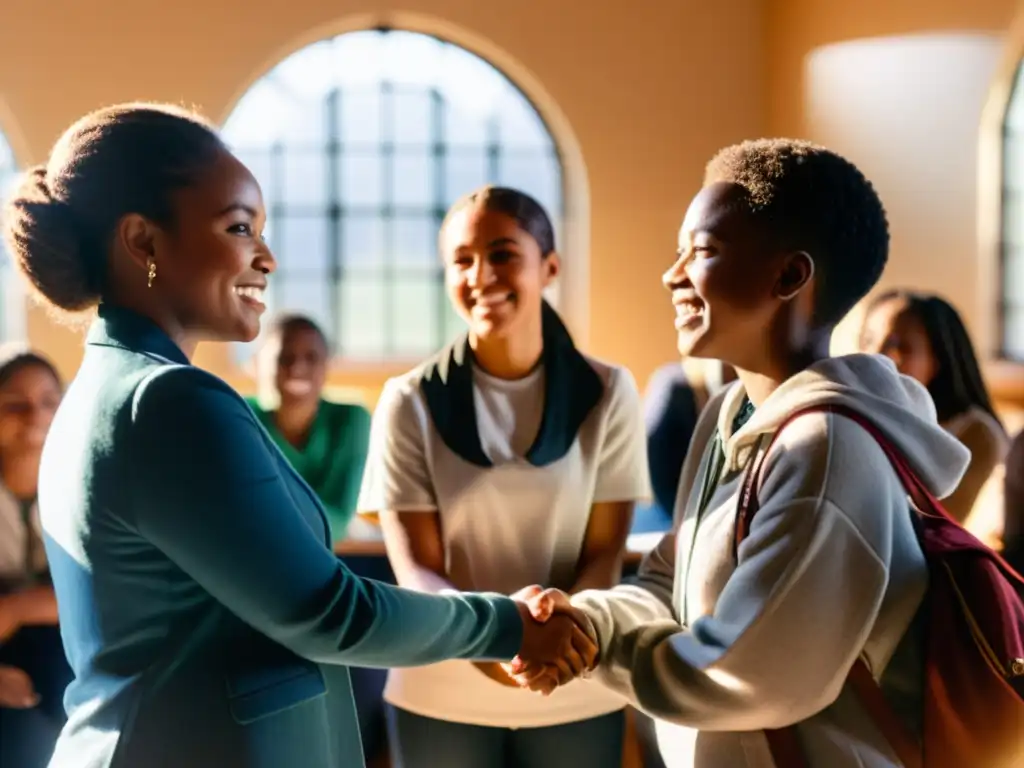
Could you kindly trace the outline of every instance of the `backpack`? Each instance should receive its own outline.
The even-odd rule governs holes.
[[[772,442],[790,421],[810,412],[829,412],[855,421],[877,441],[897,473],[916,512],[915,527],[929,570],[929,586],[923,602],[924,653],[923,732],[918,738],[890,707],[863,656],[854,663],[846,682],[906,768],[1018,768],[1024,765],[1024,579],[996,554],[960,526],[925,487],[904,458],[868,417],[840,405],[813,406],[790,415],[775,433]],[[735,547],[745,538],[759,506],[756,492],[770,444],[758,456],[744,479],[736,522]],[[809,768],[794,726],[765,731],[776,768]]]

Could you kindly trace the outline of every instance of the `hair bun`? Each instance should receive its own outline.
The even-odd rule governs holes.
[[[55,196],[45,166],[40,165],[27,170],[5,207],[3,219],[3,235],[11,257],[32,288],[50,304],[68,312],[80,312],[96,305],[100,298],[100,279],[91,265],[71,208]]]

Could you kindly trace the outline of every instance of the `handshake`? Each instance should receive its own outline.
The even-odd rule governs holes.
[[[582,612],[571,604],[568,595],[559,590],[530,586],[510,596],[516,603],[523,619],[523,637],[519,653],[511,663],[495,665],[478,665],[489,676],[507,685],[512,685],[549,695],[556,688],[584,675],[595,667],[599,648],[591,622]]]

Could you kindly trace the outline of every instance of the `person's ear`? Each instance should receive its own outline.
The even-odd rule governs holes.
[[[156,257],[156,244],[158,229],[153,223],[141,215],[133,213],[122,217],[118,223],[115,232],[115,236],[121,248],[142,271],[148,272]]]
[[[544,270],[543,286],[546,290],[557,277],[560,271],[560,259],[557,252],[552,251],[544,257],[544,262],[543,266]]]
[[[775,296],[783,301],[791,301],[814,281],[815,267],[813,258],[806,251],[797,251],[789,255],[780,274],[774,290]]]

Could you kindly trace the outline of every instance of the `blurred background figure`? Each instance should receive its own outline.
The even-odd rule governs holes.
[[[276,320],[257,360],[259,379],[269,386],[269,397],[252,398],[250,404],[265,428],[292,465],[317,494],[327,510],[335,543],[345,539],[353,519],[368,448],[370,415],[366,408],[359,404],[330,402],[323,396],[329,358],[329,346],[325,334],[312,319],[298,314],[288,314]]]
[[[990,400],[973,345],[959,314],[948,302],[937,296],[900,290],[882,293],[870,303],[866,311],[859,341],[861,351],[886,355],[893,360],[900,372],[912,377],[928,388],[933,399],[940,424],[971,450],[971,462],[957,490],[942,503],[955,518],[982,538],[988,539],[990,523],[980,523],[991,518],[979,505],[974,523],[970,520],[984,488],[998,471],[1008,447],[1008,438]]]
[[[1024,432],[1020,432],[1013,440],[1005,461],[1006,468],[1003,489],[1003,523],[1002,536],[1003,556],[1018,572],[1024,574]]]
[[[39,465],[43,444],[63,392],[59,375],[48,359],[18,344],[0,352],[0,766],[14,768],[40,768],[47,765],[65,718],[62,694],[73,676],[66,660],[59,633],[56,602],[49,580],[36,499]]]
[[[698,417],[711,396],[723,387],[735,380],[735,372],[731,367],[719,361],[691,359],[683,362],[666,364],[652,374],[644,394],[644,410],[647,434],[648,459],[654,503],[638,509],[634,530],[667,530],[671,524],[681,470]]]

